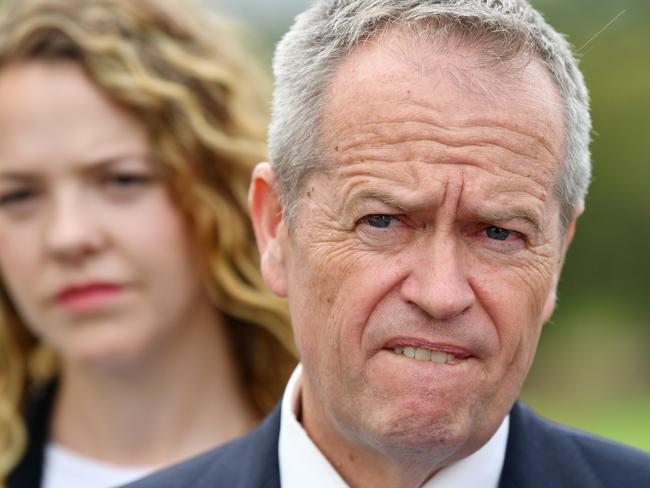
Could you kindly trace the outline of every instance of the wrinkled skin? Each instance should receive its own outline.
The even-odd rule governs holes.
[[[291,225],[280,218],[273,171],[266,163],[257,167],[251,190],[252,212],[260,245],[264,278],[278,295],[288,296],[299,351],[303,365],[302,423],[313,440],[350,484],[369,486],[417,486],[445,466],[474,452],[493,435],[515,400],[533,359],[542,325],[552,314],[559,275],[575,221],[563,230],[559,220],[560,203],[553,193],[563,155],[563,117],[559,95],[548,73],[540,62],[521,63],[515,74],[477,69],[473,52],[460,47],[435,55],[425,43],[412,43],[396,33],[359,48],[337,69],[322,122],[323,157],[328,163],[328,171],[310,176],[299,198],[297,214]],[[394,353],[395,345],[427,346],[431,349],[458,353],[459,358],[443,363],[419,361]]]

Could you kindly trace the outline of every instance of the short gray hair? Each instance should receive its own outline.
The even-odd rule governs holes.
[[[321,118],[330,82],[339,65],[356,47],[388,28],[417,26],[443,31],[443,36],[453,32],[470,41],[494,39],[502,45],[497,59],[528,52],[541,60],[551,73],[564,103],[565,119],[564,163],[555,191],[561,203],[561,219],[564,226],[571,220],[577,208],[583,205],[591,177],[590,137],[591,127],[588,91],[570,46],[564,37],[553,29],[526,0],[321,0],[297,17],[295,23],[276,48],[273,66],[276,82],[269,136],[270,159],[278,182],[284,214],[289,220],[293,218],[300,189],[307,176],[324,168],[319,141]]]

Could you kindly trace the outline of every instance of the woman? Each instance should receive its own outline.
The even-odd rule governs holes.
[[[264,157],[264,80],[241,50],[229,26],[184,2],[153,0],[18,0],[1,14],[0,39],[0,480],[11,487],[106,486],[118,485],[246,432],[274,405],[293,366],[292,341],[285,305],[266,290],[257,269],[258,259],[247,216],[246,195],[251,167]]]

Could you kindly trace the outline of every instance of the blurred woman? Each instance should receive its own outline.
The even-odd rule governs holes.
[[[294,364],[287,308],[266,289],[257,269],[258,258],[247,215],[246,193],[252,166],[265,157],[265,115],[267,81],[241,49],[241,43],[230,25],[186,1],[140,0],[15,0],[0,16],[0,483],[13,487],[89,487],[121,484],[246,432],[274,405]]]

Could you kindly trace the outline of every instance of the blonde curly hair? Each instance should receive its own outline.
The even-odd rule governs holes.
[[[247,192],[252,166],[265,158],[266,107],[270,86],[268,77],[256,67],[255,60],[244,52],[238,30],[229,21],[195,8],[186,0],[18,0],[4,7],[0,16],[0,71],[11,64],[30,61],[71,61],[79,64],[93,83],[110,99],[133,114],[147,128],[154,154],[179,208],[187,216],[202,253],[207,286],[214,305],[228,325],[241,362],[242,376],[253,403],[262,415],[269,411],[279,397],[296,359],[286,302],[275,297],[265,286],[258,269],[259,258],[248,219]],[[33,389],[57,375],[57,357],[28,331],[0,282],[0,484],[22,456],[27,441],[22,411]]]

